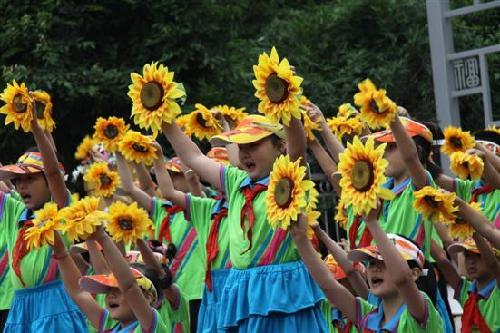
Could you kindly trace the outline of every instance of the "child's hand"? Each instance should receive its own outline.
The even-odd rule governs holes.
[[[479,157],[484,160],[485,156],[484,148],[480,143],[476,143],[476,148],[472,148],[467,150],[466,153],[470,155],[475,155]]]
[[[324,116],[322,112],[318,106],[311,102],[310,102],[302,107],[308,114],[310,118],[313,122],[322,123],[326,123]]]
[[[304,214],[300,214],[297,222],[292,222],[290,228],[290,232],[293,238],[297,240],[303,238],[307,238],[306,232],[308,224],[307,222],[307,218]]]
[[[106,237],[107,234],[105,232],[103,227],[101,226],[97,226],[93,234],[92,234],[86,239],[93,240],[94,240],[98,242],[102,241],[102,239]]]
[[[366,221],[364,222],[369,224],[372,223],[376,223],[378,222],[378,218],[381,208],[381,201],[379,200],[376,208],[371,210],[367,215],[363,216],[363,220]]]
[[[163,158],[163,153],[162,146],[156,141],[155,140],[152,144],[152,146],[156,148],[156,158],[157,160]]]

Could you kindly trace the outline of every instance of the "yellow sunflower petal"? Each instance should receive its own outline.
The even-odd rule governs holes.
[[[119,144],[119,150],[123,155],[126,160],[131,161],[137,163],[143,163],[147,165],[152,165],[156,157],[156,153],[157,149],[153,144],[153,139],[138,132],[128,130]]]
[[[385,128],[387,127],[397,114],[397,104],[388,98],[384,89],[379,89],[368,79],[367,79],[359,84],[358,83],[359,92],[354,95],[354,103],[360,107],[360,114],[361,118],[369,127],[374,129]]]
[[[93,135],[93,139],[97,142],[102,142],[106,151],[110,152],[114,152],[118,150],[119,144],[123,138],[129,127],[122,118],[112,116],[107,119],[100,117],[97,120],[94,126],[95,131]]]
[[[93,195],[101,197],[109,197],[113,195],[113,194],[120,185],[121,181],[118,173],[109,169],[107,162],[98,162],[92,164],[86,171],[83,178],[85,182],[89,182],[91,186]]]
[[[463,131],[459,127],[448,126],[444,131],[445,142],[441,148],[441,151],[449,155],[454,152],[464,152],[469,149],[474,148],[475,144],[475,140],[473,136],[469,132]]]

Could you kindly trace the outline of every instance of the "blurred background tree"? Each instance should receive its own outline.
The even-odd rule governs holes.
[[[190,112],[197,101],[207,105],[226,104],[245,107],[253,113],[258,102],[254,95],[252,65],[256,63],[259,54],[275,45],[280,55],[287,57],[304,79],[304,94],[320,106],[326,115],[333,115],[341,103],[351,101],[358,82],[369,76],[378,85],[387,88],[391,97],[418,119],[435,120],[435,113],[425,7],[425,1],[405,0],[296,1],[290,0],[242,1],[106,0],[101,1],[81,0],[1,1],[0,58],[2,88],[14,79],[27,83],[30,88],[47,90],[52,96],[57,127],[54,134],[58,148],[66,158],[69,168],[74,167],[73,152],[85,134],[93,132],[92,126],[98,116],[117,115],[129,120],[131,103],[127,95],[131,72],[140,72],[143,64],[158,60],[175,72],[175,80],[184,83],[188,96],[183,112]],[[500,40],[499,18],[497,13],[485,14],[471,22],[459,21],[457,26],[465,31],[456,42],[461,46]],[[0,126],[0,150],[3,162],[11,162],[27,147],[33,144],[30,134],[14,133],[13,126]],[[491,67],[500,64],[497,57]],[[477,120],[472,126],[482,126]],[[499,91],[496,84],[491,91]],[[468,0],[456,0],[462,4]]]

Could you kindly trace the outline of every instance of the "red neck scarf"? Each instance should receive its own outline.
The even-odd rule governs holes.
[[[240,225],[243,231],[245,228],[245,217],[248,217],[249,225],[247,233],[247,238],[250,243],[248,249],[243,252],[242,254],[248,251],[252,248],[252,230],[254,223],[255,219],[255,215],[253,207],[253,201],[256,196],[261,192],[267,190],[267,185],[258,184],[258,183],[251,186],[242,187],[241,191],[245,198],[245,202],[241,210],[240,219]]]
[[[356,245],[356,241],[359,228],[361,225],[361,221],[362,221],[360,216],[356,216],[349,230],[349,240],[350,248],[352,249],[369,246],[370,245],[373,238],[368,228],[366,227],[359,242],[360,243]]]
[[[462,326],[461,333],[471,333],[474,325],[481,333],[491,333],[491,331],[480,312],[478,302],[481,297],[477,292],[469,293],[469,297],[465,303],[464,306],[462,318]]]
[[[486,194],[491,192],[494,190],[493,187],[489,186],[490,185],[485,185],[481,187],[474,190],[472,194],[472,196],[469,202],[469,203],[476,202],[479,195],[484,194]]]
[[[211,267],[212,263],[216,258],[219,251],[218,242],[219,229],[220,225],[222,219],[227,216],[228,212],[227,208],[224,207],[212,217],[212,222],[206,247],[207,252],[205,282],[207,286],[208,290],[212,291],[212,282]]]
[[[180,207],[175,205],[172,206],[164,206],[165,212],[166,210],[166,215],[162,222],[159,235],[159,239],[162,243],[164,239],[166,241],[169,243],[172,243],[172,237],[170,227],[170,221],[174,214],[175,214],[184,210]]]
[[[13,251],[13,261],[12,266],[14,271],[16,275],[20,280],[23,286],[26,287],[26,285],[23,279],[21,272],[21,262],[24,257],[29,251],[27,247],[27,241],[25,240],[25,236],[27,229],[34,225],[33,224],[32,220],[25,220],[20,229],[17,236]]]

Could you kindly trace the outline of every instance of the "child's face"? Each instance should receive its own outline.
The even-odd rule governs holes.
[[[377,296],[382,298],[390,296],[397,292],[396,287],[389,277],[389,274],[383,261],[374,259],[369,259],[367,266],[367,275],[369,288],[372,293]]]
[[[283,153],[273,142],[270,137],[268,137],[253,143],[243,144],[239,144],[239,153],[240,167],[247,172],[251,180],[258,180],[269,175],[272,169],[273,164],[277,157]]]
[[[388,161],[388,165],[386,169],[386,176],[391,177],[397,178],[404,174],[406,168],[399,151],[397,147],[396,143],[388,143],[384,154],[384,158]]]
[[[491,275],[490,271],[482,258],[480,254],[474,253],[475,252],[465,251],[465,265],[467,277],[471,280],[477,280],[488,279]]]
[[[127,323],[135,320],[135,316],[132,310],[125,299],[125,298],[121,292],[118,288],[112,288],[106,295],[105,299],[106,303],[106,307],[108,310],[110,315],[113,319],[118,321]]]
[[[38,173],[26,174],[18,175],[12,180],[15,185],[16,189],[22,198],[27,209],[34,210],[41,208],[46,202],[50,201],[51,195],[44,176],[43,172],[36,172]]]

